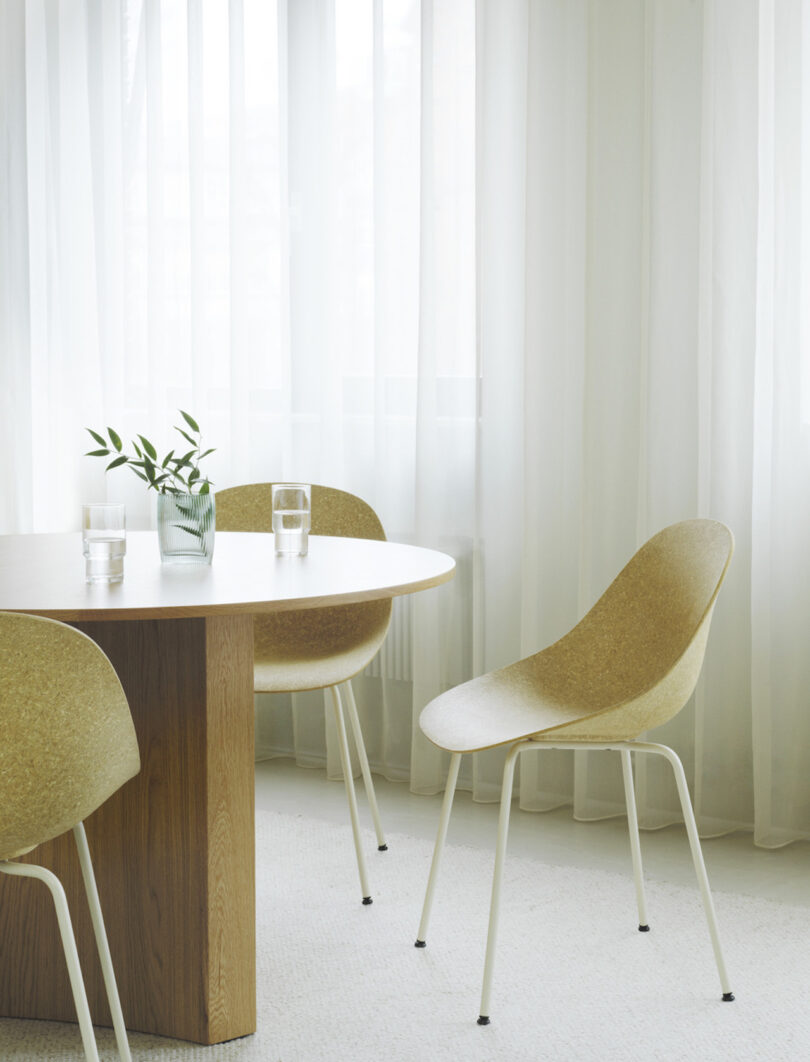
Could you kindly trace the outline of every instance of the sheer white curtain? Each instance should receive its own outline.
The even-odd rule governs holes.
[[[204,428],[215,485],[293,477],[352,489],[373,503],[392,538],[444,548],[459,560],[454,583],[397,604],[391,648],[357,685],[372,764],[424,793],[442,788],[446,760],[418,732],[418,710],[439,690],[547,644],[571,626],[643,540],[669,522],[699,513],[727,521],[738,548],[716,615],[704,676],[692,704],[660,733],[684,757],[703,833],[754,827],[757,843],[772,845],[810,836],[810,780],[801,750],[810,747],[808,616],[810,369],[807,298],[810,12],[803,0],[416,0],[7,0],[0,8],[0,382],[2,386],[0,532],[76,528],[79,501],[106,493],[127,502],[130,526],[150,526],[150,500],[134,477],[83,458],[85,424],[168,440],[176,409],[190,409]],[[602,754],[549,753],[523,765],[520,804],[537,810],[569,802],[583,819],[619,812],[622,800],[619,766]],[[337,769],[318,694],[259,701],[258,748]],[[677,799],[667,775],[652,763],[638,767],[642,823],[654,827],[677,819]],[[497,797],[501,753],[473,757],[461,776],[479,800]]]
[[[810,591],[805,540],[808,527],[808,243],[810,95],[810,7],[801,0],[612,1],[607,3],[515,2],[478,4],[478,337],[482,394],[477,525],[483,596],[476,668],[488,668],[559,635],[592,602],[634,548],[661,526],[691,513],[715,516],[732,526],[738,543],[733,569],[720,601],[704,676],[691,706],[659,732],[685,759],[704,834],[754,824],[756,842],[770,846],[808,835],[807,777],[802,750],[807,748],[809,659],[804,647]],[[522,777],[521,804],[530,808],[572,799],[576,815],[588,818],[620,810],[621,789],[617,765],[603,755],[556,753],[543,757]],[[660,764],[639,765],[643,823],[653,827],[677,818],[674,790]],[[494,792],[500,758],[477,764],[477,787]]]

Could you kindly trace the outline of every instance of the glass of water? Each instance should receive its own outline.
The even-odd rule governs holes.
[[[272,485],[272,524],[275,541],[275,555],[306,555],[308,548],[308,535],[310,527],[311,505],[311,488],[309,484],[280,483]]]
[[[83,505],[82,527],[83,549],[85,560],[86,581],[90,583],[116,583],[123,579],[124,558],[126,551],[126,534],[125,507],[123,503],[91,503]]]

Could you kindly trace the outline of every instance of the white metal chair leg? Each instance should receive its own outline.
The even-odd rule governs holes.
[[[378,850],[387,851],[387,845],[381,823],[373,782],[361,729],[351,682],[348,680],[343,684],[346,696],[346,705],[359,760],[367,798],[371,812],[378,844]]]
[[[434,891],[449,821],[461,760],[461,753],[453,753],[451,756],[437,834],[422,913],[415,946],[423,949],[426,945],[426,936],[432,905]]]
[[[634,875],[639,922],[638,927],[640,932],[649,932],[649,927],[646,905],[636,803],[635,798],[631,757],[629,749],[621,749],[621,758],[631,851]]]
[[[367,905],[372,903],[369,887],[360,831],[356,796],[354,786],[345,724],[342,707],[340,692],[337,686],[330,687],[333,700],[341,761],[349,808],[361,886],[363,904]]]
[[[80,1030],[87,1062],[99,1062],[99,1058],[83,979],[64,888],[58,878],[48,869],[31,864],[24,864],[9,862],[0,862],[0,871],[7,874],[38,879],[48,887],[53,898]]]
[[[631,751],[659,754],[668,759],[673,769],[685,824],[721,983],[724,1002],[733,1000],[720,942],[716,916],[683,767],[677,754],[668,746],[645,742],[592,743],[588,742],[543,742],[528,740],[513,745],[507,755],[504,767],[489,923],[480,1010],[478,1024],[489,1025],[490,998],[499,918],[500,896],[508,833],[515,765],[521,752],[531,749],[537,751],[546,748],[577,750],[586,749],[612,750],[621,752],[628,821],[641,931],[648,928],[636,807],[632,773]],[[436,843],[416,946],[425,947],[425,938],[439,862],[444,842],[461,756],[455,752],[451,761]]]
[[[500,908],[500,895],[508,832],[515,766],[519,754],[527,748],[535,747],[532,742],[522,742],[513,746],[507,755],[504,768],[494,871],[481,1001],[478,1024],[485,1025],[490,1023],[489,1010],[490,996]]]
[[[105,927],[98,895],[95,877],[83,823],[80,823],[73,829],[98,951],[117,1044],[119,1055],[123,1062],[131,1062],[131,1057],[125,1024],[119,996]]]
[[[680,759],[672,749],[666,746],[651,745],[647,747],[649,751],[657,752],[666,757],[673,768],[693,860],[700,889],[718,971],[721,983],[723,1001],[734,1001],[734,995],[731,991],[720,942],[716,916],[704,861],[684,771]]]

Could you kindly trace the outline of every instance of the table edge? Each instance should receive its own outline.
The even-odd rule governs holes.
[[[292,598],[281,601],[258,601],[217,604],[170,606],[146,606],[134,608],[114,608],[96,607],[85,609],[27,608],[5,608],[1,611],[42,616],[63,621],[102,622],[149,619],[198,618],[220,615],[237,615],[309,610],[324,607],[336,607],[407,595],[442,585],[454,577],[456,565],[454,561],[446,571],[417,581],[369,590],[364,590],[342,593],[339,600],[331,596],[298,599]]]

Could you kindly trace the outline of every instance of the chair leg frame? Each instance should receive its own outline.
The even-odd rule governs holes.
[[[60,880],[47,868],[31,864],[0,861],[0,872],[14,876],[33,878],[42,881],[50,891],[54,904],[79,1026],[87,1062],[100,1062],[66,895]],[[83,824],[79,823],[73,830],[104,979],[120,1058],[124,1062],[131,1062],[131,1056],[105,929],[90,855]]]
[[[453,802],[461,760],[462,753],[453,753],[451,756],[440,817],[439,826],[433,854],[426,893],[415,946],[421,948],[426,947],[426,936],[432,907],[434,891]]]
[[[731,989],[722,951],[715,909],[708,879],[684,770],[680,760],[673,750],[666,746],[656,746],[650,743],[645,743],[644,747],[639,746],[639,750],[661,754],[669,761],[673,769],[694,864],[710,934],[716,963],[722,987],[724,1001],[733,1001],[734,995]]]
[[[355,790],[340,690],[338,686],[331,686],[330,690],[332,697],[336,723],[341,762],[349,808],[362,895],[363,905],[372,904],[360,829],[356,795]]]
[[[641,932],[649,932],[649,922],[647,914],[637,812],[630,751],[626,749],[621,749],[621,756],[623,779],[628,822],[628,826],[637,902],[638,914],[638,927]]]
[[[496,848],[486,952],[478,1024],[485,1025],[490,1024],[490,999],[500,911],[500,898],[508,832],[515,767],[520,753],[526,749],[528,743],[520,743],[509,749],[504,766]]]
[[[351,681],[347,680],[343,685],[345,696],[346,707],[355,743],[367,798],[373,821],[378,844],[378,850],[383,851],[387,850],[387,845],[381,822],[372,778],[359,719]]]
[[[499,921],[501,890],[510,816],[515,765],[520,754],[526,751],[540,751],[550,748],[572,750],[610,750],[621,752],[623,775],[640,929],[649,928],[643,882],[641,855],[630,752],[639,752],[660,755],[667,759],[673,769],[684,821],[722,990],[722,1001],[733,1000],[720,942],[716,916],[683,766],[677,754],[667,746],[649,742],[619,742],[613,743],[581,742],[542,742],[527,740],[516,743],[509,749],[504,766],[484,971],[478,1024],[489,1024],[490,999]],[[446,834],[461,756],[454,752],[451,763],[416,946],[424,945],[439,865]]]
[[[131,1062],[131,1058],[126,1029],[99,898],[89,848],[83,823],[80,822],[73,830],[78,852],[98,952],[119,1054],[122,1062]]]

